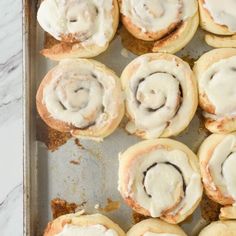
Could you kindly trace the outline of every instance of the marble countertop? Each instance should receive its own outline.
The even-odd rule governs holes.
[[[22,0],[0,0],[0,15],[1,19],[0,26],[0,47],[1,51],[0,56],[0,151],[1,149],[0,161],[0,236],[19,236],[23,235],[23,165],[23,146],[22,105]]]

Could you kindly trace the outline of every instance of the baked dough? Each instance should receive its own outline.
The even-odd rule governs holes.
[[[71,235],[72,232],[77,235],[89,236],[98,234],[99,232],[101,235],[108,236],[125,236],[125,234],[123,230],[116,224],[108,218],[105,216],[100,214],[88,215],[81,215],[81,213],[76,213],[74,214],[70,214],[64,215],[48,223],[46,230],[45,228],[44,236],[66,236]]]
[[[199,153],[200,167],[202,178],[206,193],[210,198],[221,205],[226,206],[221,208],[220,219],[236,219],[236,208],[232,205],[235,205],[236,201],[236,178],[235,174],[236,156],[236,133],[232,133],[227,135],[215,134],[210,135],[202,144],[199,149]]]
[[[75,1],[71,0],[64,1],[58,0],[44,0],[40,5],[37,16],[38,21],[42,28],[51,35],[52,40],[50,37],[45,38],[51,43],[46,43],[47,47],[41,51],[43,55],[53,60],[60,60],[66,58],[89,58],[94,57],[105,51],[108,47],[116,32],[119,21],[119,9],[117,0],[106,0],[102,1],[90,0]],[[54,15],[50,13],[54,11]]]
[[[127,236],[149,236],[147,235],[154,236],[187,236],[185,233],[179,226],[167,223],[161,220],[157,219],[147,219],[135,225],[127,232]]]
[[[118,126],[124,114],[124,105],[120,82],[119,79],[112,70],[108,69],[105,65],[93,60],[83,59],[66,59],[62,61],[47,74],[41,83],[38,90],[36,99],[38,112],[43,120],[51,127],[62,132],[71,132],[72,135],[79,138],[92,139],[99,141],[113,132]]]
[[[197,29],[199,22],[197,0],[185,0],[181,1],[177,0],[171,1],[166,1],[162,0],[157,2],[153,0],[148,1],[144,0],[137,1],[135,0],[119,0],[121,15],[121,19],[124,25],[131,35],[140,40],[135,43],[142,43],[144,41],[152,42],[149,52],[161,52],[174,53],[182,49],[193,37]]]
[[[182,131],[188,126],[194,115],[198,104],[197,85],[193,73],[188,64],[176,56],[170,54],[158,53],[149,53],[141,56],[135,59],[129,64],[125,68],[121,76],[122,86],[126,95],[126,114],[129,120],[126,129],[129,133],[134,134],[145,139],[148,139],[160,137],[168,137],[179,134]]]
[[[202,196],[202,189],[201,178],[197,158],[193,152],[188,147],[181,143],[170,139],[158,139],[156,140],[146,140],[132,146],[120,155],[119,172],[119,190],[126,203],[130,206],[137,212],[143,215],[159,218],[169,223],[176,224],[183,221],[190,215],[191,215],[198,205]]]
[[[211,236],[209,235],[216,236],[236,236],[236,222],[234,221],[217,221],[212,223],[206,227],[200,232],[199,236]]]
[[[195,74],[198,81],[199,93],[199,100],[200,106],[203,110],[203,115],[205,119],[205,127],[213,133],[228,133],[232,132],[236,130],[236,89],[235,85],[236,69],[236,49],[223,48],[225,49],[215,49],[204,54],[200,58],[195,64],[194,69]]]
[[[206,34],[205,40],[210,46],[218,48],[227,47],[236,47],[236,26],[235,22],[236,20],[236,16],[235,9],[236,5],[235,1],[229,0],[224,0],[224,3],[220,0],[198,0],[199,4],[200,18],[200,24],[202,28],[211,34]]]

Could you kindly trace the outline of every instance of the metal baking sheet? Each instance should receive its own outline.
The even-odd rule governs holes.
[[[35,107],[35,96],[38,85],[48,70],[54,66],[56,63],[46,59],[39,54],[39,50],[43,48],[44,38],[44,33],[37,24],[36,17],[38,2],[35,0],[24,0],[24,7],[24,109],[24,222],[24,235],[36,236],[41,235],[47,223],[51,218],[50,201],[57,197],[80,204],[85,202],[84,207],[88,213],[93,213],[98,211],[93,207],[98,204],[103,208],[106,204],[108,198],[120,202],[120,208],[110,213],[104,213],[121,226],[124,230],[128,230],[132,224],[132,210],[124,204],[117,189],[118,153],[123,151],[131,145],[137,143],[139,139],[126,133],[122,127],[118,128],[115,132],[101,143],[97,143],[92,141],[80,141],[82,148],[75,144],[74,139],[70,139],[67,143],[54,152],[49,152],[44,144],[36,140],[36,121],[38,117]],[[117,34],[107,51],[95,59],[107,65],[120,75],[124,67],[136,56],[124,49],[121,44],[120,36]],[[176,139],[186,144],[195,152],[207,134],[202,125],[200,118],[196,115],[187,130],[174,139]],[[204,34],[200,29],[190,44],[177,55],[185,59],[196,59],[203,53],[210,49],[204,42]],[[190,219],[181,225],[188,234],[190,236],[196,235],[206,222],[200,216],[199,208]],[[79,165],[73,165],[70,161],[79,160]]]

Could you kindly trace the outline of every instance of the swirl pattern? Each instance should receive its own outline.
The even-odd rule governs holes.
[[[234,85],[235,81],[236,73],[236,49],[217,49],[209,52],[203,55],[198,61],[195,66],[195,72],[197,76],[199,86],[200,100],[200,107],[204,110],[203,114],[206,120],[205,125],[211,132],[216,133],[228,133],[236,130],[236,121],[235,123],[236,115],[236,90]]]
[[[183,130],[190,122],[196,110],[197,104],[197,89],[192,72],[188,65],[180,59],[175,56],[166,54],[147,54],[136,59],[127,66],[121,76],[123,86],[125,90],[127,99],[126,101],[127,115],[129,117],[130,121],[126,127],[128,132],[133,133],[144,138],[166,137],[177,134]]]
[[[161,140],[144,141],[131,147],[121,155],[120,159],[119,176],[119,189],[126,202],[138,212],[144,215],[155,217],[159,217],[167,222],[176,224],[184,220],[187,216],[191,214],[197,206],[202,196],[202,189],[201,180],[198,168],[197,158],[187,147],[182,144],[172,140],[164,139],[159,139]]]
[[[119,20],[119,10],[117,0],[83,0],[79,1],[75,0],[69,0],[65,1],[61,0],[44,0],[40,6],[37,15],[38,22],[42,28],[57,40],[50,39],[50,47],[42,50],[42,54],[55,60],[59,60],[62,58],[79,58],[89,58],[97,55],[106,50],[110,42],[115,35]]]
[[[123,104],[120,85],[118,79],[114,73],[103,65],[95,61],[82,59],[78,60],[68,60],[63,61],[48,74],[43,81],[38,91],[37,98],[39,113],[46,122],[54,128],[63,131],[71,131],[74,136],[86,136],[96,138],[106,136],[112,132],[118,125],[123,115]]]
[[[235,204],[236,200],[236,177],[234,168],[236,164],[236,133],[225,135],[213,134],[206,139],[201,146],[199,150],[200,164],[203,181],[206,191],[210,198],[219,203],[223,205],[230,205]]]
[[[236,3],[234,0],[225,0],[223,5],[221,0],[199,0],[200,20],[200,24],[203,29],[210,33],[206,35],[205,40],[207,43],[209,45],[216,48],[225,48],[236,47],[236,15],[235,11]]]
[[[141,40],[148,41],[153,41],[157,42],[153,46],[153,52],[167,52],[172,53],[178,51],[188,43],[196,31],[199,22],[198,17],[197,4],[197,0],[161,0],[157,1],[153,0],[120,0],[120,7],[122,15],[122,22],[129,32],[135,37]]]

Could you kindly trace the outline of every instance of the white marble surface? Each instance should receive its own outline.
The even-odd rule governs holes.
[[[23,200],[22,181],[23,177],[22,164],[23,164],[22,145],[23,140],[22,135],[22,5],[21,0],[0,0],[0,16],[1,20],[0,25],[0,106],[0,149],[1,153],[0,158],[0,236],[19,236],[23,235]]]

